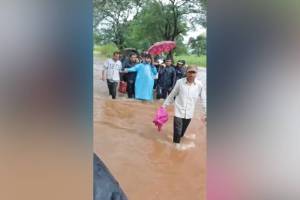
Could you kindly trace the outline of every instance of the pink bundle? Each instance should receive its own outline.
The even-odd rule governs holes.
[[[168,120],[168,114],[165,108],[161,107],[157,110],[154,120],[153,121],[153,122],[158,129],[158,131],[161,131],[161,129],[164,123],[165,124]]]

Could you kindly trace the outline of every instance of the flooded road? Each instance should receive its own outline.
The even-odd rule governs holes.
[[[95,59],[94,70],[94,150],[98,156],[102,159],[120,184],[122,188],[127,195],[129,200],[196,200],[205,199],[206,149],[206,129],[200,119],[200,102],[198,102],[196,113],[186,133],[187,138],[183,138],[181,142],[186,146],[186,150],[176,150],[172,144],[172,136],[173,110],[172,106],[168,109],[171,117],[165,127],[159,133],[152,122],[156,110],[161,106],[162,101],[155,101],[151,103],[146,103],[133,100],[128,100],[125,95],[120,95],[116,100],[112,100],[108,93],[106,82],[100,80],[101,61]]]

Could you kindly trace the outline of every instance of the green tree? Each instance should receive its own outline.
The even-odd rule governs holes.
[[[159,36],[165,40],[170,40],[175,41],[176,37],[186,32],[187,27],[185,22],[189,19],[193,20],[189,22],[193,24],[202,24],[207,19],[200,20],[204,12],[206,12],[201,9],[206,7],[202,6],[202,5],[205,0],[167,0],[149,0],[145,5],[142,10],[139,14],[136,19],[140,25],[139,27],[149,34],[149,30],[155,30]]]
[[[144,49],[150,46],[152,43],[163,40],[174,40],[171,35],[172,29],[174,27],[171,23],[170,20],[172,16],[168,8],[159,2],[152,1],[147,3],[143,8],[141,12],[132,20],[126,34],[126,45],[133,45],[140,49]]]
[[[94,25],[93,23],[94,32],[101,38],[103,43],[107,43],[112,42],[120,49],[124,49],[124,43],[125,39],[124,34],[128,25],[130,16],[135,15],[139,10],[142,4],[141,0],[94,0]]]
[[[133,45],[143,49],[155,42],[165,40],[177,41],[179,37],[181,37],[186,34],[188,27],[187,21],[189,20],[190,23],[195,26],[197,24],[205,24],[206,19],[202,19],[203,13],[202,9],[206,7],[202,6],[205,0],[170,0],[166,1],[158,0],[151,0],[145,3],[141,11],[133,20],[129,25],[126,35],[125,41],[126,45]],[[179,43],[179,47],[180,45],[183,49],[183,45]],[[171,54],[172,57],[172,51]]]
[[[206,55],[206,36],[204,35],[199,35],[198,37],[194,38],[190,38],[189,41],[189,47],[191,48],[192,52],[192,54],[195,54],[199,56],[202,55]]]
[[[187,47],[183,42],[184,39],[183,36],[182,37],[181,35],[177,37],[176,42],[176,50],[175,48],[174,52],[176,55],[177,56],[182,55],[186,55],[187,53]]]
[[[178,52],[185,48],[182,42],[178,42],[179,38],[185,35],[188,28],[187,21],[193,25],[199,24],[206,25],[206,20],[207,0],[125,0],[94,0],[94,26],[95,42],[103,44],[113,42],[119,49],[123,49],[125,47],[134,47],[140,49],[146,49],[155,42],[163,40],[168,40],[177,41]]]
[[[199,12],[199,15],[197,15],[196,20],[197,22],[195,23],[200,23],[203,27],[207,28],[207,14],[208,4],[208,0],[200,0],[200,4],[201,8]]]

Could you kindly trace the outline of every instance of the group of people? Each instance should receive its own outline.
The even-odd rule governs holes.
[[[163,62],[157,56],[154,60],[151,55],[147,54],[141,54],[140,59],[137,53],[133,52],[129,54],[129,58],[125,59],[121,61],[120,54],[119,52],[114,52],[113,58],[106,61],[104,65],[104,70],[102,75],[103,81],[105,78],[105,74],[107,81],[109,90],[109,94],[115,99],[117,95],[117,88],[119,80],[126,81],[127,85],[127,92],[128,98],[132,98],[149,101],[153,99],[153,89],[155,94],[156,99],[166,99],[174,87],[176,82],[180,79],[184,77],[186,72],[185,61],[180,59],[174,67],[171,57],[167,57]],[[141,95],[140,93],[144,93],[146,95]]]
[[[145,53],[141,54],[141,60],[139,59],[137,54],[133,52],[129,56],[129,58],[121,62],[120,57],[120,52],[114,52],[112,58],[107,60],[104,64],[104,69],[102,72],[102,80],[106,80],[107,82],[109,93],[112,97],[112,99],[116,99],[118,83],[121,79],[127,82],[127,90],[128,98],[133,98],[146,101],[153,101],[154,91],[155,91],[157,99],[166,99],[161,107],[165,108],[173,103],[175,104],[174,130],[173,141],[179,149],[180,147],[180,140],[184,135],[187,128],[190,122],[193,117],[196,104],[198,97],[200,97],[204,113],[202,120],[206,122],[206,92],[201,82],[197,78],[197,67],[185,67],[185,60],[179,60],[175,67],[171,57],[167,57],[163,62],[158,58],[154,58],[149,54]]]

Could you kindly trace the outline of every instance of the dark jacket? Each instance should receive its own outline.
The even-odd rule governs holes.
[[[126,68],[130,68],[136,65],[138,63],[133,63],[128,59],[124,61],[122,68],[124,70]],[[131,80],[135,81],[136,77],[136,72],[129,72],[124,75],[125,76],[124,78],[129,81],[130,80]]]
[[[160,67],[158,73],[158,80],[157,85],[160,87],[167,89],[172,89],[174,86],[176,82],[176,72],[174,66],[171,66],[167,67]]]
[[[93,198],[95,200],[128,200],[125,194],[120,187],[118,182],[116,181],[102,161],[94,154],[93,171],[94,169],[94,188],[93,193],[94,191]]]
[[[176,81],[186,76],[186,71],[185,67],[180,67],[176,66],[175,68],[176,74]]]

